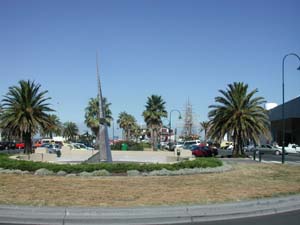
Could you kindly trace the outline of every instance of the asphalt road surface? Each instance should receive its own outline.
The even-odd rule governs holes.
[[[23,149],[10,149],[8,150],[0,150],[0,154],[1,153],[16,154],[21,153],[25,150]]]
[[[282,157],[281,155],[265,154],[263,155],[262,156],[262,161],[264,162],[277,163],[281,163]],[[289,155],[285,155],[285,162],[288,163],[300,165],[300,153],[295,154],[291,153],[287,154]],[[0,150],[0,153],[5,153],[12,154],[23,153],[24,150],[22,149],[16,149],[12,150]],[[229,152],[225,150],[224,150],[220,150],[220,154],[224,155],[225,158],[231,154],[226,152]],[[251,152],[249,152],[245,154],[248,154],[251,158],[253,157],[253,153]],[[258,159],[258,154],[256,157],[257,161]]]
[[[189,225],[187,224],[196,225],[299,225],[300,223],[300,209],[299,211],[295,211],[284,213],[276,214],[265,216],[253,217],[238,219],[229,220],[215,221],[208,222],[192,223],[183,223],[179,225]]]
[[[285,213],[282,213],[264,216],[252,217],[237,219],[216,221],[204,222],[190,223],[192,222],[186,223],[178,223],[168,224],[171,225],[254,225],[252,224],[259,225],[299,225],[300,217],[300,210],[296,211],[293,211]],[[31,225],[36,225],[38,224],[30,223],[9,223],[9,225],[24,225],[22,224]],[[0,220],[0,225],[4,225],[4,224],[8,225],[8,223],[1,223],[1,221]],[[126,221],[122,221],[122,224],[126,224]],[[46,224],[51,225],[46,222],[42,224]],[[159,222],[157,221],[155,221],[158,222],[154,224],[159,224]],[[83,222],[85,221],[80,221]]]
[[[261,159],[263,162],[276,163],[281,163],[282,161],[282,155],[268,154],[263,154]],[[285,161],[286,163],[300,165],[300,153],[290,153],[286,155],[285,156]],[[219,154],[220,158],[222,155],[226,161],[226,158],[230,158],[231,156],[231,151],[225,150],[219,150]],[[252,160],[253,156],[253,152],[246,152],[246,153]],[[257,162],[259,158],[257,154],[256,157]]]
[[[282,155],[275,155],[269,154],[266,154],[262,155],[262,160],[266,162],[282,163]],[[288,163],[296,164],[300,164],[300,153],[292,154],[294,153],[290,153],[287,155],[285,155],[285,162]]]

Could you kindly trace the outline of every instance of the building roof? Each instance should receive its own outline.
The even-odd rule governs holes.
[[[300,118],[300,96],[287,102],[285,102],[285,119],[294,118]],[[270,110],[269,111],[269,116],[271,121],[281,120],[282,118],[282,104]]]

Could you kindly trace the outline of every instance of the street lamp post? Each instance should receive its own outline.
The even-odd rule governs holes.
[[[115,138],[114,131],[115,131],[114,128],[114,120],[112,117],[112,141],[114,146],[114,136]]]
[[[282,102],[283,100],[282,107],[282,164],[284,164],[285,160],[285,107],[284,90],[284,67],[285,59],[289,56],[294,56],[298,58],[298,59],[300,63],[300,58],[297,54],[293,53],[289,53],[283,57],[282,64]],[[300,70],[300,66],[296,69],[299,70]]]
[[[181,119],[181,114],[179,110],[175,109],[174,109],[170,111],[169,120],[169,141],[168,139],[169,143],[169,150],[171,150],[171,118],[172,112],[174,112],[175,111],[179,113],[179,119]]]

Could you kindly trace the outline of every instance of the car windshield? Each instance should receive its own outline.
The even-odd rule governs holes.
[[[77,144],[75,144],[73,145],[75,149],[80,149],[80,146]]]
[[[196,144],[196,141],[188,141],[190,142],[185,142],[185,145],[189,145]]]
[[[191,150],[198,150],[199,148],[200,147],[196,145],[192,145],[194,146],[191,146]]]

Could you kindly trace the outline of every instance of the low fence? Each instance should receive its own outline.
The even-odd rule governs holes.
[[[33,153],[35,154],[21,155],[20,154],[19,159],[24,160],[34,161],[45,162],[53,162],[57,161],[57,156],[56,154],[42,153]]]

